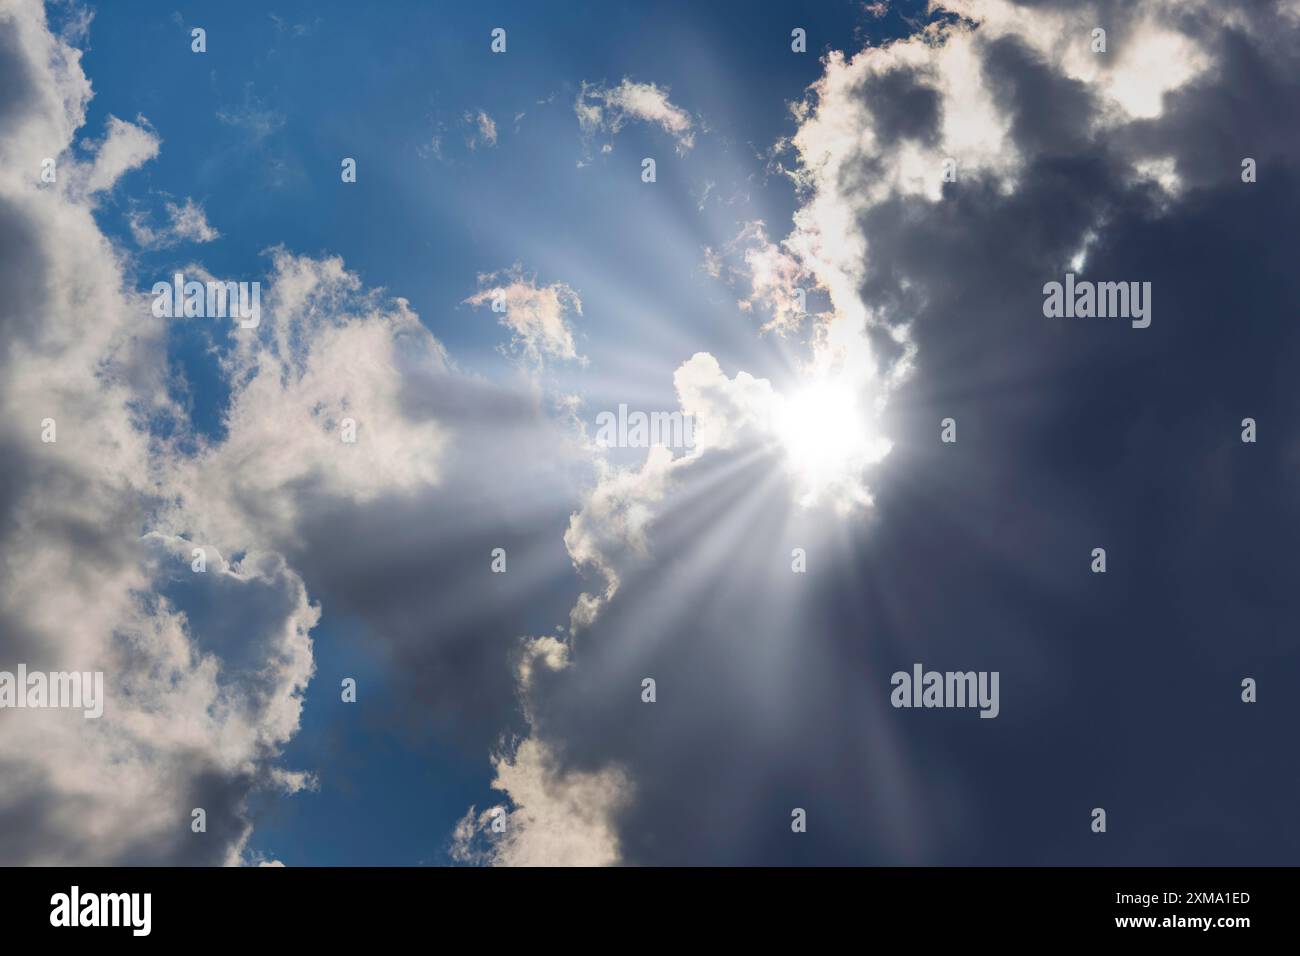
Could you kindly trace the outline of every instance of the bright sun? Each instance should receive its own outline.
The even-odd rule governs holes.
[[[879,460],[889,451],[890,444],[876,429],[863,410],[861,396],[844,380],[820,379],[801,388],[779,403],[775,426],[790,467],[801,482],[801,500],[813,504],[825,491],[839,489],[858,501],[868,498],[866,490],[861,484],[861,472],[867,465]]]

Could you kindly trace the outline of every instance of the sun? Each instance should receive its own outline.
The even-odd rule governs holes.
[[[866,427],[852,391],[842,383],[819,381],[802,387],[787,398],[779,414],[777,432],[784,449],[800,470],[815,475],[823,474],[838,468],[850,454],[852,444]]]
[[[870,496],[862,482],[862,471],[888,454],[891,444],[880,432],[875,418],[864,406],[864,396],[845,378],[826,377],[807,383],[779,401],[774,423],[774,430],[790,469],[798,481],[799,502],[808,505],[830,496],[836,505],[870,502]]]

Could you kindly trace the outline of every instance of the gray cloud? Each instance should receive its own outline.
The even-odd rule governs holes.
[[[1061,5],[1062,21],[1000,4],[957,4],[978,26],[951,24],[946,45],[969,52],[1008,138],[995,157],[963,134],[955,81],[972,76],[939,43],[827,62],[837,82],[816,87],[793,143],[802,152],[803,218],[784,249],[817,249],[838,322],[851,318],[846,282],[877,344],[905,325],[915,345],[915,373],[900,382],[883,421],[896,446],[874,474],[875,507],[838,540],[789,510],[789,491],[744,447],[712,452],[674,479],[644,528],[646,561],[620,566],[618,588],[560,666],[535,669],[526,688],[532,736],[547,745],[557,774],[625,771],[633,798],[611,811],[620,860],[632,863],[1281,863],[1296,852],[1288,811],[1299,781],[1289,763],[1276,760],[1298,711],[1288,698],[1264,729],[1235,703],[1240,676],[1260,672],[1286,684],[1300,675],[1275,635],[1299,610],[1291,586],[1300,504],[1294,491],[1300,400],[1286,383],[1300,333],[1285,319],[1300,290],[1286,257],[1300,196],[1290,125],[1270,119],[1270,105],[1299,103],[1295,15],[1280,5]],[[922,718],[887,706],[889,672],[912,664],[1001,671],[1004,709],[997,721]],[[1087,276],[1150,280],[1157,292],[1151,329],[1080,319],[1065,327],[1043,319],[1041,289],[1084,248]],[[1153,100],[1161,76],[1135,71],[1162,32],[1175,31],[1206,65]],[[1106,23],[1116,61],[1091,77],[1069,51],[1075,24]],[[1098,804],[1124,816],[1135,841],[1089,841],[1085,813]],[[1268,445],[1242,446],[1239,421],[1247,413],[1271,424]],[[911,142],[930,149],[932,184],[904,173]],[[1152,157],[1173,158],[1174,190],[1143,173]],[[1097,544],[1110,550],[1110,574],[1089,575],[1086,558]],[[1259,184],[1240,182],[1240,159],[1268,157]],[[939,183],[940,158],[951,153],[961,161],[958,183]],[[790,547],[809,548],[808,577],[789,573]],[[958,445],[938,443],[939,420],[958,419]],[[809,833],[790,834],[791,808],[809,810]],[[658,702],[640,702],[640,679],[656,677]],[[837,213],[854,210],[844,234]]]

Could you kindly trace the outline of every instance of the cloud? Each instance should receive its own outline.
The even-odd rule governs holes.
[[[586,466],[570,406],[531,387],[518,392],[460,373],[404,300],[365,286],[340,260],[271,248],[259,327],[214,326],[212,356],[229,396],[215,434],[196,434],[167,374],[168,324],[140,321],[146,297],[128,288],[121,258],[94,224],[91,198],[157,153],[159,140],[146,128],[113,120],[86,162],[63,160],[56,189],[36,186],[41,156],[67,157],[90,95],[76,52],[50,34],[34,4],[10,12],[16,29],[0,32],[0,71],[15,78],[0,103],[5,174],[0,174],[0,228],[7,295],[0,311],[4,361],[0,545],[24,558],[4,568],[0,604],[0,651],[34,668],[104,670],[109,700],[98,723],[58,711],[6,712],[0,723],[0,763],[10,784],[0,802],[0,858],[11,863],[233,863],[251,861],[249,801],[256,792],[291,793],[319,785],[315,774],[282,766],[280,749],[295,734],[314,667],[311,634],[321,614],[314,592],[363,625],[394,661],[393,717],[467,747],[484,748],[509,724],[525,619],[569,571],[562,536],[574,472]],[[568,320],[582,302],[563,282],[541,287],[516,271],[501,275],[515,347],[531,358],[578,358]],[[535,856],[562,810],[583,799],[583,786],[529,781],[545,765],[532,745],[500,766],[502,783],[528,798],[518,828],[534,835],[509,852]],[[135,221],[137,238],[150,247],[214,237],[200,205],[169,203],[166,231]],[[276,124],[258,108],[222,117],[261,136]],[[516,570],[506,581],[491,573],[487,561],[496,545],[507,549]],[[207,812],[206,834],[189,829],[193,808]],[[46,417],[57,422],[57,442],[40,441]],[[202,574],[191,569],[196,550],[208,563]],[[191,278],[212,278],[201,264],[190,265]],[[355,424],[355,444],[342,440],[348,420]]]
[[[1153,2],[1122,13],[1110,7],[1034,5],[1032,16],[1016,4],[993,0],[940,5],[957,17],[936,20],[907,39],[866,48],[851,58],[832,50],[823,73],[793,110],[799,127],[787,143],[796,160],[789,172],[802,197],[789,235],[772,243],[762,222],[749,222],[721,250],[705,250],[706,270],[730,282],[748,281],[749,289],[739,308],[767,314],[761,330],[788,336],[810,323],[812,349],[801,370],[805,375],[852,388],[870,415],[883,414],[893,393],[914,374],[919,352],[913,335],[915,314],[923,305],[927,286],[889,277],[879,265],[894,250],[887,238],[862,224],[902,203],[949,203],[965,182],[986,185],[1008,199],[1022,191],[1028,168],[1044,156],[1079,154],[1106,140],[1131,182],[1153,182],[1170,198],[1182,188],[1183,171],[1166,148],[1144,149],[1145,125],[1160,117],[1167,98],[1209,72],[1213,58],[1204,35],[1193,28],[1210,8],[1183,16],[1176,6]],[[795,307],[794,289],[826,295],[831,308],[805,315]],[[1092,29],[1103,22],[1109,26],[1113,49],[1107,54],[1091,53]],[[1076,232],[1076,252],[1104,227],[1104,208]],[[846,479],[840,483],[853,498],[867,500],[865,487]],[[1032,69],[1043,78],[1039,86],[1026,85],[1021,77]],[[956,171],[957,185],[943,181],[949,164]]]
[[[147,249],[169,248],[187,242],[204,243],[213,241],[220,237],[220,233],[208,224],[203,206],[188,197],[182,205],[167,201],[165,205],[169,221],[167,225],[155,230],[140,211],[133,211],[128,220],[131,233],[137,245]]]
[[[510,269],[478,276],[479,291],[464,301],[476,307],[489,306],[500,316],[499,322],[513,332],[513,347],[532,363],[541,367],[549,358],[584,361],[577,353],[569,318],[570,314],[582,315],[582,302],[577,293],[562,281],[539,287],[534,276],[525,276],[517,264]]]
[[[571,634],[535,638],[520,674],[530,737],[549,755],[556,778],[618,768],[629,796],[611,812],[611,842],[623,863],[1112,863],[1282,860],[1289,851],[1224,822],[1209,806],[1248,807],[1285,829],[1286,803],[1226,782],[1176,826],[1146,797],[1130,802],[1153,836],[1119,851],[1079,840],[1057,824],[1060,805],[1081,788],[1133,786],[1136,765],[1146,794],[1205,787],[1190,745],[1157,760],[1124,729],[1168,718],[1146,684],[1152,672],[1187,688],[1213,685],[1216,667],[1100,623],[1138,612],[1206,650],[1224,633],[1274,632],[1276,607],[1289,606],[1286,573],[1264,574],[1271,613],[1197,549],[1284,558],[1296,525],[1293,467],[1300,440],[1288,424],[1264,466],[1231,452],[1242,403],[1294,420],[1294,401],[1272,389],[1292,332],[1267,317],[1222,330],[1242,302],[1292,302],[1296,280],[1282,263],[1297,199],[1294,124],[1278,123],[1265,104],[1295,103],[1298,48],[1291,8],[1249,4],[982,3],[971,0],[907,39],[826,58],[822,74],[796,108],[790,169],[799,203],[784,239],[746,223],[735,243],[707,256],[710,271],[752,281],[747,302],[790,336],[808,326],[807,352],[789,383],[725,374],[713,355],[695,355],[677,370],[679,405],[697,415],[697,449],[678,458],[657,447],[638,468],[604,467],[565,537],[574,565],[600,582],[574,603]],[[806,384],[848,388],[894,448],[863,445],[875,508],[820,537],[772,474],[782,407]],[[1026,687],[1021,715],[1003,711],[1004,740],[949,722],[939,730],[900,724],[886,704],[889,671],[914,660],[976,660]],[[1167,300],[1163,330],[1057,328],[1042,321],[1040,289],[1085,250],[1089,275],[1150,278]],[[1140,563],[1141,587],[1103,595],[1066,568],[1085,542],[1102,538]],[[1098,750],[1043,751],[1044,732],[1077,737],[1078,706],[1055,699],[1063,685],[1105,687],[1124,713],[1092,712]],[[800,322],[781,310],[781,291],[798,278],[829,304]],[[1224,747],[1218,757],[1291,793],[1295,775]],[[945,414],[958,420],[978,452],[949,455],[936,438]],[[1271,157],[1269,194],[1239,180],[1244,155]],[[788,568],[796,544],[820,565],[814,590]],[[1233,502],[1239,487],[1255,487],[1270,505],[1254,521]],[[825,827],[790,839],[790,808],[803,807]],[[1191,610],[1180,601],[1191,580],[1216,598]],[[646,674],[657,678],[660,702],[642,705],[635,692]],[[1088,43],[1094,26],[1107,28],[1110,56],[1092,55]],[[826,488],[829,504],[853,500],[865,483]],[[1212,738],[1224,716],[1211,708],[1198,725]],[[1254,253],[1241,248],[1239,228],[1261,240]],[[971,621],[998,621],[972,642]],[[957,182],[943,181],[946,158],[956,160]],[[1261,637],[1249,653],[1273,655]],[[1007,804],[1018,787],[1036,796]]]
[[[513,754],[494,758],[495,777],[491,787],[508,795],[511,805],[488,808],[478,815],[472,806],[454,830],[450,854],[459,862],[501,866],[609,866],[619,861],[619,846],[612,819],[628,798],[628,781],[617,768],[606,768],[596,772],[556,772],[553,759],[543,744],[529,737],[521,742]]]
[[[432,733],[456,747],[488,748],[515,712],[514,667],[530,616],[557,599],[546,597],[569,573],[561,537],[569,502],[587,465],[569,410],[538,389],[498,386],[459,371],[403,299],[364,286],[338,257],[315,258],[272,249],[262,321],[257,330],[237,330],[220,366],[232,389],[221,434],[209,437],[186,434],[159,469],[170,500],[157,519],[168,532],[231,553],[253,548],[283,554],[311,591],[336,613],[363,625],[371,644],[384,650],[396,691],[372,706],[387,708],[392,721],[420,737]],[[492,551],[505,549],[511,573],[492,574]],[[344,420],[355,421],[355,443],[343,442]]]
[[[583,83],[574,108],[585,138],[601,132],[613,137],[630,121],[640,121],[658,126],[674,138],[679,155],[689,151],[694,145],[695,127],[690,114],[668,100],[669,90],[652,82],[640,83],[625,78],[616,86],[610,87],[603,83]]]
[[[6,565],[0,585],[0,652],[33,668],[104,671],[108,701],[99,722],[61,711],[6,711],[0,723],[0,763],[10,784],[0,802],[0,858],[11,863],[237,863],[249,859],[250,799],[258,792],[286,794],[318,786],[317,774],[282,766],[279,751],[295,734],[314,668],[311,635],[321,613],[313,592],[366,626],[395,664],[393,717],[467,747],[486,748],[509,721],[524,617],[568,567],[561,539],[572,470],[583,463],[566,408],[546,409],[540,392],[517,393],[459,373],[404,300],[364,286],[339,260],[271,248],[259,327],[213,326],[215,370],[230,391],[218,431],[198,435],[169,389],[166,322],[141,322],[148,300],[127,286],[118,254],[97,229],[87,191],[37,188],[32,156],[67,154],[88,91],[73,52],[48,34],[35,7],[21,7],[22,26],[0,44],[4,74],[25,77],[0,104],[0,150],[16,152],[0,177],[0,228],[7,295],[0,311],[4,361],[0,546],[25,558]],[[515,318],[525,346],[552,352],[559,342],[551,321],[581,307],[578,297],[561,284],[540,288],[520,279]],[[103,189],[151,150],[125,147],[150,142],[115,124],[86,165]],[[201,208],[188,202],[171,210],[175,233],[206,236]],[[502,581],[487,567],[492,546],[505,546],[518,570]],[[189,829],[194,807],[207,811],[207,833]],[[46,417],[57,422],[57,442],[39,440]],[[356,423],[356,443],[342,441],[344,420]],[[451,540],[484,556],[469,563]],[[204,573],[192,570],[195,549],[207,559]],[[537,465],[520,470],[513,453]],[[211,278],[194,263],[186,274]]]
[[[439,161],[444,160],[443,147],[443,127],[440,123],[427,141],[417,146],[417,153],[422,159],[433,158]]]
[[[142,300],[125,285],[118,256],[94,224],[92,197],[157,153],[158,140],[149,130],[113,119],[87,161],[61,163],[68,188],[35,189],[31,156],[68,156],[90,92],[76,53],[48,31],[39,4],[22,4],[1,13],[0,73],[24,78],[0,97],[1,148],[24,154],[0,173],[0,228],[6,296],[0,312],[4,476],[0,488],[0,548],[23,557],[0,572],[0,657],[45,670],[103,671],[106,702],[98,721],[60,710],[6,710],[0,723],[0,759],[8,785],[0,801],[0,859],[11,864],[230,863],[240,861],[248,836],[247,802],[252,792],[305,785],[305,779],[276,765],[279,749],[297,729],[302,693],[313,671],[310,634],[319,614],[297,576],[274,553],[250,552],[231,564],[214,552],[206,574],[193,573],[189,548],[178,538],[147,533],[150,511],[168,496],[157,480],[164,467],[148,423],[180,413],[166,393],[164,328],[140,321]],[[193,604],[237,607],[244,626],[221,632],[223,617],[185,609]],[[207,811],[207,833],[189,829],[193,807]],[[54,442],[41,441],[44,420],[52,420]]]
[[[741,277],[750,283],[750,293],[736,303],[742,311],[750,312],[757,308],[767,311],[772,316],[761,327],[762,331],[786,335],[797,332],[807,316],[806,294],[809,290],[804,287],[805,303],[801,309],[796,292],[812,279],[798,258],[768,238],[765,224],[760,220],[745,224],[736,236],[719,250],[705,249],[705,270],[715,278],[725,278],[731,284]]]
[[[365,291],[337,257],[316,260],[277,248],[271,251],[271,268],[261,324],[253,334],[241,335],[223,361],[223,373],[235,384],[224,418],[225,440],[203,443],[195,456],[176,459],[167,477],[180,501],[190,527],[223,549],[243,548],[252,540],[286,540],[299,520],[303,503],[316,494],[366,502],[391,493],[412,494],[439,482],[447,432],[432,418],[410,415],[404,405],[402,384],[405,376],[446,371],[446,353],[402,300],[387,299],[380,290]]]
[[[231,126],[246,132],[254,144],[262,142],[285,125],[286,119],[284,113],[271,107],[253,92],[253,83],[245,84],[243,102],[237,105],[222,106],[216,113],[217,119],[224,124]]]
[[[655,506],[662,501],[674,463],[671,452],[662,446],[653,446],[640,470],[611,468],[601,460],[597,483],[587,497],[583,507],[571,517],[564,539],[569,554],[577,570],[593,569],[605,580],[602,593],[596,596],[583,592],[571,613],[571,625],[574,629],[590,626],[601,604],[614,596],[618,589],[620,578],[615,555],[647,556],[645,529],[653,518]]]
[[[618,591],[626,569],[646,563],[651,557],[647,536],[656,519],[671,503],[672,493],[684,471],[725,453],[759,456],[787,464],[792,498],[808,505],[827,503],[842,512],[871,502],[862,475],[884,458],[890,445],[868,426],[825,434],[825,444],[835,450],[834,468],[809,472],[797,455],[811,451],[808,442],[797,437],[818,429],[818,422],[791,419],[792,412],[801,412],[798,395],[782,394],[771,382],[741,371],[729,378],[713,355],[701,351],[682,364],[673,375],[680,412],[693,420],[694,443],[689,452],[676,458],[665,446],[652,446],[640,468],[614,467],[603,457],[595,458],[597,482],[584,499],[582,508],[572,515],[565,536],[565,545],[577,571],[595,573],[604,584],[596,593],[582,592],[570,614],[571,631],[588,627]],[[850,404],[856,396],[834,394],[836,406]]]
[[[488,114],[481,110],[476,113],[467,112],[464,117],[465,123],[471,127],[472,131],[467,138],[467,144],[471,150],[475,149],[481,144],[491,148],[496,145],[498,136],[496,124]]]
[[[129,123],[110,115],[107,120],[107,132],[95,155],[95,159],[85,180],[85,188],[88,193],[107,191],[127,172],[137,168],[157,156],[161,141],[141,117],[138,121],[140,125]]]

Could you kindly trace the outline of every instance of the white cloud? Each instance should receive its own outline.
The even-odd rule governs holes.
[[[435,419],[409,414],[402,404],[402,388],[410,375],[447,370],[446,353],[402,299],[388,299],[381,290],[362,291],[360,280],[336,257],[320,259],[294,255],[281,248],[274,250],[262,321],[255,333],[241,334],[224,370],[235,385],[225,420],[227,431],[224,441],[204,444],[196,455],[177,460],[166,477],[183,510],[180,516],[221,548],[244,548],[251,541],[291,538],[307,491],[363,502],[387,493],[412,493],[437,484],[442,474],[441,458],[447,443],[447,432]],[[356,442],[343,441],[344,419],[355,422]]]
[[[148,126],[142,117],[138,118],[139,125],[126,122],[109,115],[106,137],[97,150],[94,162],[85,180],[85,190],[89,193],[101,192],[112,188],[121,176],[157,156],[161,140]]]
[[[181,205],[168,201],[164,204],[169,218],[167,225],[157,229],[152,227],[144,213],[136,210],[131,213],[128,220],[132,235],[137,244],[143,248],[152,249],[170,248],[185,242],[205,243],[220,238],[220,233],[208,224],[203,206],[188,198]]]
[[[476,148],[480,144],[491,147],[496,145],[498,137],[496,122],[485,112],[481,110],[476,113],[467,112],[464,118],[466,123],[471,127],[472,131],[467,140],[467,144],[471,150]]]
[[[652,82],[640,83],[625,78],[616,87],[583,82],[575,106],[575,111],[584,135],[589,136],[599,132],[615,136],[629,120],[647,122],[658,126],[675,138],[678,153],[684,153],[694,146],[695,128],[691,116],[684,110],[672,103],[668,97],[669,90]]]
[[[1031,47],[1065,76],[1082,81],[1116,108],[1102,120],[1107,125],[1158,117],[1163,112],[1163,96],[1200,75],[1211,65],[1209,54],[1198,42],[1178,28],[1180,17],[1213,17],[1226,26],[1235,13],[1224,5],[1200,0],[1152,0],[1123,11],[1121,16],[1108,16],[1110,6],[1084,2],[1062,9],[1038,6],[1029,9],[1010,0],[947,0],[938,5],[973,20],[985,42],[1012,35]],[[1092,31],[1097,28],[1107,29],[1107,51],[1103,54],[1092,51]]]
[[[50,34],[37,3],[0,9],[0,28],[16,39],[0,48],[5,73],[24,82],[1,91],[0,232],[31,237],[0,262],[0,453],[6,462],[0,507],[15,518],[0,531],[0,650],[6,660],[45,670],[103,671],[106,694],[103,717],[86,721],[78,711],[8,709],[1,723],[0,849],[5,863],[103,865],[127,862],[240,863],[250,835],[246,801],[257,788],[290,793],[315,785],[311,776],[279,765],[279,751],[298,729],[303,693],[314,670],[310,633],[320,615],[299,576],[278,553],[258,546],[268,531],[257,519],[287,510],[284,486],[319,474],[322,485],[358,495],[432,479],[438,434],[398,413],[392,365],[420,355],[437,362],[441,353],[401,304],[380,306],[369,330],[351,313],[328,321],[311,310],[333,297],[353,303],[351,282],[339,264],[278,259],[280,327],[242,338],[226,368],[235,379],[228,441],[189,457],[148,430],[151,420],[184,423],[184,411],[167,396],[166,324],[144,320],[147,298],[125,286],[120,256],[94,223],[93,197],[158,152],[153,132],[114,119],[86,162],[68,159],[90,92],[76,53]],[[297,435],[302,447],[284,438],[346,408],[371,425],[373,458],[361,465]],[[176,206],[175,229],[196,239],[211,232],[196,206]],[[57,188],[41,188],[31,156],[61,156]],[[186,615],[168,594],[180,587],[222,612]],[[205,808],[208,828],[202,838],[189,830],[192,808]],[[191,571],[192,547],[202,544],[209,564],[202,574]],[[44,419],[54,419],[56,441],[41,441]],[[272,423],[282,414],[291,426],[276,432]],[[393,358],[398,341],[414,347]]]
[[[574,630],[590,625],[602,604],[613,597],[620,583],[618,565],[623,557],[643,557],[647,554],[645,533],[655,514],[655,507],[663,500],[675,461],[667,448],[657,445],[650,449],[641,469],[619,469],[598,458],[598,480],[579,511],[572,515],[564,543],[577,570],[594,570],[605,581],[600,594],[582,593],[571,613],[571,626]]]
[[[619,846],[613,818],[630,797],[630,786],[625,774],[615,766],[592,772],[558,770],[552,753],[544,743],[530,737],[521,741],[513,754],[493,757],[496,774],[491,786],[507,795],[511,804],[488,808],[478,814],[472,806],[454,830],[450,854],[458,861],[503,866],[607,866],[619,862]],[[493,831],[493,823],[498,816],[504,821],[504,830]]]
[[[479,291],[465,300],[467,304],[479,307],[486,306],[498,314],[500,323],[513,331],[513,346],[532,362],[540,366],[549,358],[585,361],[577,352],[572,330],[568,318],[570,314],[582,315],[582,302],[577,293],[562,281],[539,287],[534,276],[525,276],[517,264],[510,269],[478,276]]]
[[[443,159],[442,143],[442,136],[438,134],[434,134],[430,138],[428,142],[420,145],[417,149],[417,153],[423,158],[427,158],[431,156],[440,161]]]
[[[797,257],[769,239],[763,221],[754,221],[745,224],[737,235],[719,251],[705,249],[705,269],[711,276],[733,282],[739,277],[747,280],[750,286],[749,294],[736,302],[741,311],[750,312],[757,308],[765,311],[771,316],[761,327],[762,331],[785,335],[798,331],[806,317],[806,298],[812,278]],[[800,309],[796,296],[796,289],[803,289],[805,296],[804,310]]]

